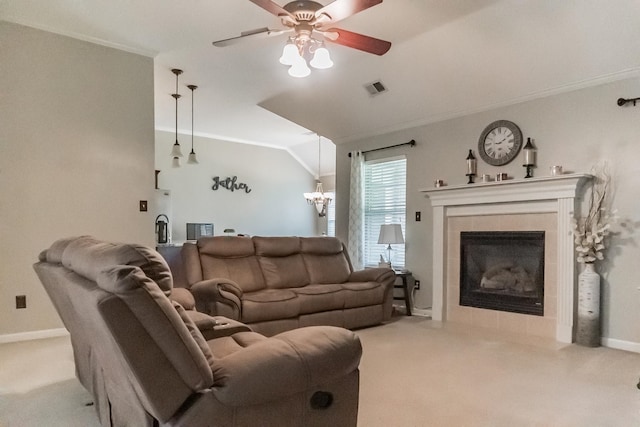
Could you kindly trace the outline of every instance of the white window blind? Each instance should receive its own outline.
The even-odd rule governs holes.
[[[334,198],[327,208],[327,236],[335,237],[335,198]]]
[[[366,266],[378,266],[381,254],[385,260],[388,258],[387,245],[377,243],[381,225],[397,223],[401,224],[404,236],[406,221],[406,157],[364,162],[364,258]],[[404,244],[392,245],[391,261],[394,268],[405,268],[405,249]]]

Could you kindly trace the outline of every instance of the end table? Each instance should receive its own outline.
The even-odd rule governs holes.
[[[412,316],[411,307],[411,299],[409,294],[408,283],[408,277],[412,277],[412,273],[410,271],[394,270],[396,278],[401,278],[401,284],[394,284],[394,289],[403,289],[403,297],[396,297],[394,294],[393,300],[404,300],[405,304],[406,312],[407,316]]]

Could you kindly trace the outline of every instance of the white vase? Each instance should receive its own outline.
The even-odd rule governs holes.
[[[578,309],[576,339],[576,343],[584,346],[595,347],[600,346],[601,342],[600,323],[600,275],[595,271],[593,263],[584,263],[584,270],[578,275]]]

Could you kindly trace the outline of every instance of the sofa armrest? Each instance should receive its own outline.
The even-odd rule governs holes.
[[[379,282],[385,284],[392,285],[395,280],[395,273],[392,269],[386,268],[368,268],[366,269],[360,270],[352,272],[349,277],[348,281],[353,282],[361,282],[372,281]]]
[[[241,313],[241,300],[243,293],[242,289],[234,282],[229,279],[219,278],[214,278],[195,283],[191,286],[190,290],[195,298],[197,310],[208,314],[215,315],[215,304],[219,303],[231,306],[234,312]]]
[[[213,368],[214,378],[213,392],[222,403],[232,406],[256,405],[290,396],[322,385],[349,374],[358,369],[362,351],[359,339],[355,333],[342,328],[327,326],[313,326],[287,331],[239,350],[229,356],[216,360]]]

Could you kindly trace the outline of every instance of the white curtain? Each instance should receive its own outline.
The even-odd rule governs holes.
[[[354,270],[359,270],[364,268],[364,232],[363,228],[364,224],[363,220],[364,218],[364,181],[363,177],[364,169],[364,155],[359,151],[352,151],[351,156],[350,187],[349,216],[348,250]]]

